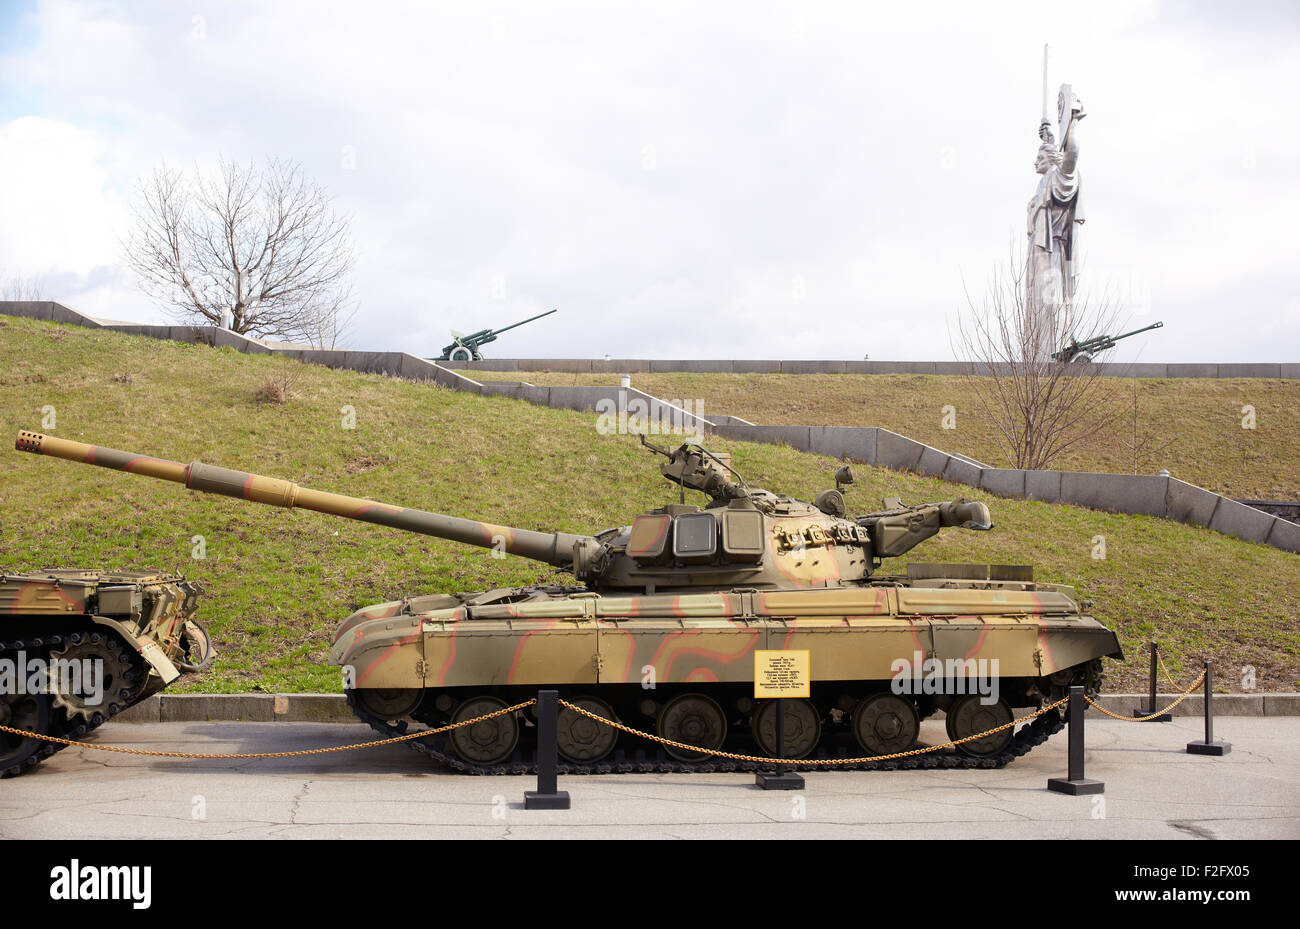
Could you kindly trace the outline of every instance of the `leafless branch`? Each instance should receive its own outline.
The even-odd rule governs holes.
[[[996,268],[983,303],[977,305],[967,292],[968,313],[958,318],[953,349],[971,368],[965,383],[996,430],[1000,444],[1012,468],[1045,469],[1110,427],[1121,414],[1116,399],[1121,381],[1114,377],[1102,377],[1100,366],[1091,362],[1063,362],[1051,356],[1073,338],[1081,342],[1115,330],[1120,312],[1107,300],[1094,304],[1078,294],[1069,307],[1049,308],[1027,286],[1024,258],[1013,242],[1006,268]]]
[[[0,277],[0,299],[8,301],[41,301],[45,299],[43,286],[40,280],[36,277],[16,275]]]
[[[195,173],[193,179],[163,165],[140,182],[132,230],[120,241],[125,261],[135,271],[141,288],[180,321],[221,325],[227,320],[232,331],[335,347],[357,309],[348,280],[353,264],[349,221],[335,212],[325,191],[304,177],[299,164],[270,158],[262,168],[222,160],[214,177]]]
[[[1142,423],[1139,416],[1139,402],[1138,385],[1135,381],[1132,385],[1132,408],[1131,431],[1121,436],[1120,443],[1131,455],[1134,475],[1140,473],[1139,468],[1148,460],[1158,458],[1171,448],[1176,440],[1176,436],[1162,439],[1148,429],[1146,424]]]

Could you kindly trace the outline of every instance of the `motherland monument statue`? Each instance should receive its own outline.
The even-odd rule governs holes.
[[[1048,114],[1047,46],[1044,46],[1043,105],[1038,133],[1040,140],[1034,170],[1041,176],[1035,194],[1028,204],[1027,217],[1028,238],[1026,280],[1029,308],[1039,322],[1040,341],[1049,353],[1057,349],[1056,341],[1071,328],[1071,311],[1076,290],[1079,255],[1079,227],[1085,221],[1080,200],[1081,179],[1078,169],[1079,144],[1078,123],[1086,115],[1082,102],[1073,92],[1071,85],[1061,84],[1057,100],[1057,126],[1060,142],[1058,146]]]

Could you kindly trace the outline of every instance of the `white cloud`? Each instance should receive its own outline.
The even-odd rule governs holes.
[[[171,4],[41,4],[38,41],[2,62],[14,85],[40,100],[38,124],[65,131],[42,142],[30,194],[6,171],[0,182],[0,209],[10,230],[54,201],[82,241],[64,255],[48,236],[12,236],[27,264],[86,273],[106,256],[134,180],[164,158],[176,165],[275,154],[300,159],[356,219],[361,346],[436,352],[452,326],[469,332],[558,306],[561,314],[502,337],[493,354],[729,356],[948,358],[946,319],[963,303],[962,276],[974,292],[1022,222],[1032,187],[1042,41],[1053,41],[1052,84],[1070,80],[1089,107],[1082,134],[1089,262],[1149,280],[1153,316],[1167,325],[1143,347],[1146,360],[1273,360],[1300,332],[1284,308],[1300,291],[1288,230],[1296,214],[1300,127],[1281,117],[1300,78],[1297,29],[1286,6],[1229,21],[1214,6],[926,6],[596,5],[369,5],[341,2],[207,5],[200,18]],[[97,311],[124,318],[158,315],[120,274],[103,274],[92,295]],[[1230,314],[1235,325],[1208,347],[1203,334]],[[345,145],[356,155],[354,169],[341,164]]]
[[[0,263],[31,276],[63,272],[86,273],[98,265],[115,262],[114,241],[107,232],[119,215],[120,205],[105,189],[106,172],[100,161],[103,145],[96,133],[56,120],[27,116],[0,126],[0,256]]]

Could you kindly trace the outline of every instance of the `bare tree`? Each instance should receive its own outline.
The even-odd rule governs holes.
[[[1116,401],[1121,383],[1117,377],[1102,377],[1100,366],[1091,362],[1066,362],[1052,356],[1072,339],[1082,341],[1113,331],[1119,315],[1117,308],[1108,303],[1093,305],[1077,295],[1069,306],[1061,306],[1033,292],[1026,278],[1025,261],[1013,243],[1007,268],[996,268],[984,302],[978,307],[967,293],[968,314],[958,317],[953,351],[971,367],[964,381],[994,427],[1001,446],[1013,468],[1048,469],[1063,456],[1108,430],[1122,413]]]
[[[45,299],[43,287],[39,279],[29,276],[13,275],[0,278],[0,299],[7,301],[41,301]]]
[[[323,303],[305,312],[301,324],[301,337],[314,348],[325,349],[333,349],[344,343],[349,332],[356,312],[356,305],[351,300],[349,291],[345,298]]]
[[[121,242],[124,260],[136,272],[141,288],[180,321],[223,325],[233,331],[334,347],[356,308],[348,281],[353,262],[349,220],[336,214],[325,191],[304,177],[299,164],[271,158],[260,168],[222,160],[215,176],[205,177],[197,171],[192,179],[163,165],[139,183],[134,227]]]
[[[1133,474],[1138,474],[1140,464],[1144,459],[1156,458],[1164,453],[1174,444],[1176,437],[1162,438],[1148,430],[1147,425],[1139,422],[1139,407],[1138,386],[1135,381],[1132,385],[1132,401],[1131,434],[1120,437],[1120,443],[1132,457]]]

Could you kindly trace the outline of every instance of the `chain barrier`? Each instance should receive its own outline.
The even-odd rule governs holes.
[[[779,762],[784,765],[846,765],[895,759],[928,753],[974,741],[1033,719],[1068,702],[1066,697],[1025,716],[980,733],[937,745],[891,754],[842,759],[777,759],[767,756],[753,756],[725,752],[679,742],[631,728],[563,700],[559,700],[559,705],[624,732],[666,745],[707,755],[739,761],[765,763]]]
[[[1172,677],[1164,662],[1163,655],[1157,652],[1157,660],[1164,674],[1166,679],[1175,692],[1182,692],[1182,690]]]
[[[339,746],[283,752],[251,753],[193,753],[150,750],[98,744],[52,736],[0,725],[0,731],[23,737],[39,739],[59,744],[115,753],[155,757],[214,760],[300,757],[357,750],[405,742],[446,732],[515,712],[536,704],[536,697],[469,720],[380,740]],[[904,758],[956,747],[968,742],[976,741],[1028,721],[1065,705],[1069,700],[1065,697],[1032,713],[988,730],[944,743],[891,754],[839,759],[775,759],[771,757],[736,754],[683,743],[638,730],[594,713],[562,699],[558,701],[560,706],[626,733],[668,746],[715,757],[747,762],[810,766],[825,765],[851,765]],[[1085,701],[1104,715],[1122,721],[1139,722],[1148,721],[1175,708],[1203,682],[1206,674],[1203,670],[1198,678],[1167,707],[1145,717],[1127,717],[1112,713],[1085,695]]]
[[[298,757],[356,750],[404,742],[442,733],[517,711],[536,704],[538,700],[533,699],[461,722],[386,739],[340,746],[284,752],[254,753],[192,753],[149,750],[97,744],[36,733],[0,725],[0,731],[20,736],[40,739],[60,744],[116,753],[157,757],[216,760]],[[840,765],[889,760],[923,754],[975,741],[1030,720],[1065,704],[1069,698],[1064,698],[1030,714],[986,731],[941,744],[892,754],[844,759],[781,759],[783,764],[816,765]],[[754,756],[723,752],[682,743],[638,730],[590,712],[565,700],[559,700],[559,705],[617,729],[656,742],[694,752],[741,761],[766,763],[775,760],[766,756]]]
[[[1180,704],[1205,680],[1205,673],[1204,669],[1197,678],[1186,690],[1180,691],[1180,696],[1166,707],[1147,716],[1135,717],[1127,717],[1116,714],[1106,709],[1085,695],[1084,700],[1094,708],[1105,715],[1120,721],[1141,722],[1150,721],[1168,712]]]
[[[2,725],[0,730],[16,735],[39,739],[65,745],[117,753],[158,757],[197,759],[248,759],[293,757],[324,754],[363,749],[403,742],[438,734],[511,713],[536,704],[537,700],[533,699],[471,719],[437,728],[424,730],[395,737],[368,742],[322,748],[283,752],[261,753],[190,753],[135,749],[116,746],[102,745],[25,731]]]

